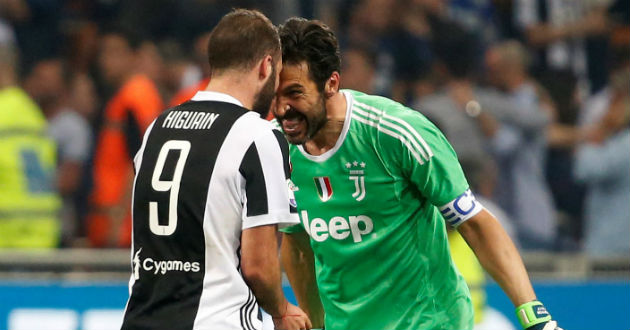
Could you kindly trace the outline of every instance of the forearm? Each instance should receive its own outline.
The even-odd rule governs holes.
[[[297,242],[295,235],[285,234],[281,250],[281,261],[299,305],[307,314],[311,320],[314,328],[319,328],[324,326],[324,312],[319,295],[314,268],[313,254],[309,247]]]
[[[244,279],[254,294],[257,299],[258,303],[266,312],[275,317],[283,316],[286,312],[287,302],[282,289],[282,284],[276,237],[277,229],[275,225],[267,225],[248,229],[243,231],[241,239],[241,271]]]
[[[281,284],[281,277],[279,263],[273,266],[264,268],[268,271],[258,270],[243,270],[243,277],[255,296],[260,307],[274,317],[282,316],[285,314],[288,303],[284,295]]]
[[[457,228],[470,247],[471,247],[484,268],[502,288],[515,306],[518,306],[522,304],[537,299],[532,287],[524,265],[518,251],[509,237],[495,218],[488,211],[483,210],[477,215],[467,221]]]

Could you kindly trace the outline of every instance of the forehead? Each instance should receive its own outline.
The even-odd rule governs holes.
[[[284,63],[282,69],[280,76],[280,87],[281,89],[294,86],[297,87],[301,87],[309,89],[312,88],[316,88],[316,84],[311,78],[309,74],[309,69],[307,63],[304,61],[297,64]]]

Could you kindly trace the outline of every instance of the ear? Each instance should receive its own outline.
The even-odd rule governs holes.
[[[333,71],[333,72],[329,78],[326,82],[324,89],[324,94],[327,98],[332,96],[338,92],[340,87],[340,76],[339,72],[335,71]]]
[[[265,80],[272,74],[273,70],[273,60],[271,56],[267,54],[261,61],[258,67],[258,71],[259,79],[261,80]]]

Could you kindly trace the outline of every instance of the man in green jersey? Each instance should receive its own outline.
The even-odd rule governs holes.
[[[291,18],[280,29],[283,52],[283,68],[274,111],[277,122],[292,145],[290,152],[293,168],[293,187],[302,224],[286,230],[282,250],[282,259],[300,306],[308,313],[315,327],[325,324],[326,329],[471,329],[474,322],[469,292],[463,279],[453,265],[449,251],[444,220],[458,229],[486,269],[502,287],[515,305],[524,329],[556,329],[555,324],[535,295],[517,250],[496,219],[477,202],[470,190],[453,150],[441,132],[421,114],[391,100],[348,90],[340,91],[340,62],[338,44],[332,31],[321,22]]]

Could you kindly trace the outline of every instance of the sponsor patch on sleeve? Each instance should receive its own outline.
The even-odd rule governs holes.
[[[452,201],[438,208],[439,209],[443,217],[451,226],[456,227],[482,210],[483,206],[475,198],[470,189],[468,189]]]

